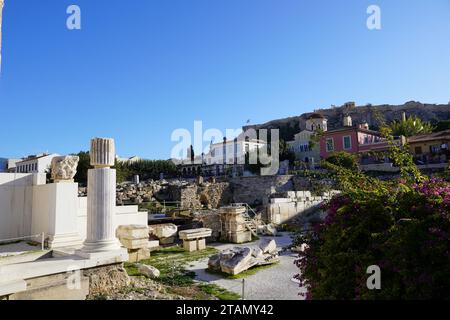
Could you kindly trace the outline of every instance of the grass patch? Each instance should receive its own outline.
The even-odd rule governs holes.
[[[153,266],[159,270],[161,274],[159,278],[155,280],[166,285],[175,286],[183,286],[194,284],[195,272],[187,271],[186,268],[191,262],[197,261],[217,253],[219,250],[209,247],[204,250],[192,252],[188,252],[179,247],[172,247],[170,248],[166,248],[152,252],[150,259],[142,260],[140,263]],[[130,263],[126,263],[125,268],[130,276],[139,276],[140,274],[134,264]]]
[[[220,286],[213,284],[200,284],[199,287],[202,291],[208,294],[212,295],[216,297],[220,300],[239,300],[242,298],[239,294],[229,291],[226,289],[220,287]]]
[[[159,270],[161,274],[159,278],[154,280],[168,286],[168,292],[179,294],[186,294],[195,299],[199,299],[203,300],[209,296],[213,296],[221,300],[236,300],[240,299],[240,295],[222,288],[214,284],[200,283],[194,281],[195,277],[195,273],[191,271],[186,270],[186,266],[191,265],[192,262],[207,258],[212,255],[218,253],[217,249],[209,247],[203,251],[188,252],[179,247],[166,248],[152,252],[150,258],[142,261],[140,263],[153,266]],[[129,276],[142,276],[138,270],[134,263],[125,263],[124,266]]]

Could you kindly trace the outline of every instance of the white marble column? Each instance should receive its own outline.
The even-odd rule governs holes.
[[[114,251],[120,249],[120,244],[115,234],[114,224],[116,203],[116,170],[109,168],[114,165],[115,155],[114,139],[102,138],[96,138],[91,141],[91,149],[90,153],[91,159],[91,164],[94,168],[88,171],[87,229],[87,236],[81,251],[87,253],[98,253]]]

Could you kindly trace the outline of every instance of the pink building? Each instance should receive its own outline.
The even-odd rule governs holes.
[[[375,131],[369,129],[367,124],[363,124],[353,128],[350,117],[346,117],[344,120],[344,127],[342,128],[325,132],[320,141],[320,154],[321,158],[327,158],[334,152],[344,151],[351,153],[360,153],[372,151],[380,151],[387,150],[389,146],[382,138],[379,132]]]

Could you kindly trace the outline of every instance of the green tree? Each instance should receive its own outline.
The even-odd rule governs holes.
[[[404,116],[402,120],[398,121],[394,121],[390,123],[388,127],[392,135],[396,136],[400,136],[402,135],[408,137],[420,134],[424,134],[433,132],[433,127],[430,123],[422,121],[418,116],[412,116],[407,118]]]
[[[359,169],[358,164],[358,160],[356,155],[343,151],[339,151],[341,152],[336,152],[332,153],[330,157],[328,157],[325,161],[325,167],[327,163],[329,163],[342,168],[348,169],[352,171],[358,171]]]
[[[291,164],[292,163],[295,161],[295,153],[291,151],[288,145],[285,140],[281,139],[279,141],[279,160],[282,161],[289,160]]]
[[[79,156],[79,161],[77,169],[77,172],[74,178],[74,181],[81,184],[86,185],[87,183],[87,173],[90,167],[90,157],[89,152],[85,151],[80,151],[79,153],[74,155]]]
[[[301,271],[298,278],[304,286],[308,286],[308,299],[450,299],[450,266],[448,262],[448,253],[450,249],[450,183],[437,179],[428,180],[416,170],[411,156],[405,148],[396,147],[393,143],[390,158],[396,159],[404,174],[400,179],[384,181],[330,163],[342,193],[334,197],[326,206],[328,215],[325,221],[315,226],[312,231],[301,235],[295,240],[297,245],[306,244],[305,249],[296,262]],[[368,276],[365,270],[372,265],[378,265],[382,271],[382,290],[368,290],[366,283]]]
[[[437,122],[435,126],[433,131],[436,132],[438,132],[446,130],[450,130],[450,120],[443,120],[438,122]]]
[[[159,179],[161,172],[166,177],[173,177],[177,176],[177,169],[175,164],[170,160],[143,160],[131,163],[127,162],[116,162],[115,167],[117,171],[117,180],[119,183],[124,181],[129,180],[135,175],[139,175],[142,180],[147,180],[152,179],[156,180]]]

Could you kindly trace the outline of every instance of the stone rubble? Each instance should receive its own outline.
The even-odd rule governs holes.
[[[116,236],[124,247],[127,248],[129,257],[129,262],[137,262],[141,260],[147,259],[150,257],[149,240],[149,227],[142,225],[124,225],[118,227],[116,231]]]
[[[160,276],[160,271],[156,268],[152,266],[143,264],[137,264],[135,265],[140,273],[149,278],[154,279],[159,278]]]
[[[148,227],[150,236],[154,239],[159,239],[159,242],[164,245],[170,244],[174,243],[178,231],[178,227],[174,224],[168,223],[164,223],[166,224],[161,224],[151,225]]]
[[[279,252],[275,240],[262,239],[257,247],[236,247],[232,249],[222,251],[221,253],[211,256],[208,262],[208,268],[214,271],[218,271],[229,274],[234,275],[241,273],[253,267],[258,266],[272,264],[279,262]]]

